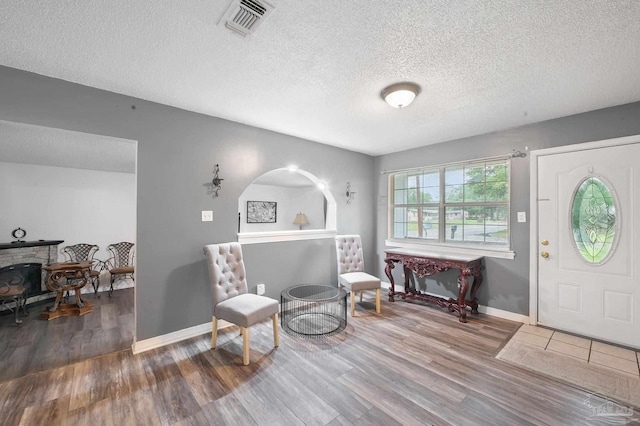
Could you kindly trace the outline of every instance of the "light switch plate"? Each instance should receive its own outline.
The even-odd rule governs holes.
[[[526,221],[526,212],[517,212],[517,221],[521,223],[525,223]]]
[[[209,221],[213,221],[213,211],[202,211],[202,221],[204,222]]]

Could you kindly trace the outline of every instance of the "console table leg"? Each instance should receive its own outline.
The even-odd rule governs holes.
[[[390,284],[390,288],[388,297],[390,302],[394,302],[395,288],[394,280],[392,272],[392,270],[395,266],[394,262],[392,261],[386,261],[385,273],[386,275],[389,279]]]
[[[466,274],[462,270],[458,278],[458,285],[459,289],[458,298],[458,302],[460,318],[459,317],[460,322],[467,322],[466,317],[466,296],[468,289],[468,278]]]
[[[473,283],[471,287],[469,300],[471,301],[472,313],[477,314],[478,312],[478,305],[476,295],[477,291],[483,280],[482,274],[479,270],[473,274]]]

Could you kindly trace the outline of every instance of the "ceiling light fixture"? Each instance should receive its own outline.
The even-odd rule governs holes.
[[[420,91],[420,88],[417,84],[409,82],[401,82],[389,86],[381,91],[381,96],[391,107],[398,108],[402,108],[411,104]]]

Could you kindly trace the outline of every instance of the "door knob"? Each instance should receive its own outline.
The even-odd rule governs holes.
[[[549,242],[548,240],[543,240],[542,239],[541,244],[546,246],[547,244],[548,246]]]
[[[549,253],[545,251],[541,252],[541,257],[546,258],[550,257],[549,256]]]

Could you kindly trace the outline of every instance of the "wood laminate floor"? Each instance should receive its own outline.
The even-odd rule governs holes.
[[[23,322],[20,326],[16,326],[13,314],[0,316],[0,381],[11,379],[130,348],[133,341],[134,318],[133,313],[133,287],[114,291],[111,298],[107,292],[100,293],[102,297],[96,298],[93,293],[82,296],[86,300],[95,301],[93,312],[80,316],[59,317],[49,321],[39,319],[40,314],[54,301],[29,307],[29,316],[24,317],[21,310],[19,317]]]
[[[242,339],[234,326],[218,332],[218,349],[211,351],[209,334],[136,355],[127,350],[0,383],[0,422],[5,425],[258,425],[578,425],[610,424],[610,418],[598,417],[595,408],[605,405],[606,401],[587,392],[495,359],[495,355],[522,324],[483,315],[471,315],[468,324],[459,323],[455,315],[434,307],[408,303],[382,301],[382,314],[375,315],[373,300],[365,300],[343,332],[327,339],[304,340],[281,332],[279,348],[274,349],[271,322],[267,321],[251,328],[251,365],[242,366]]]

